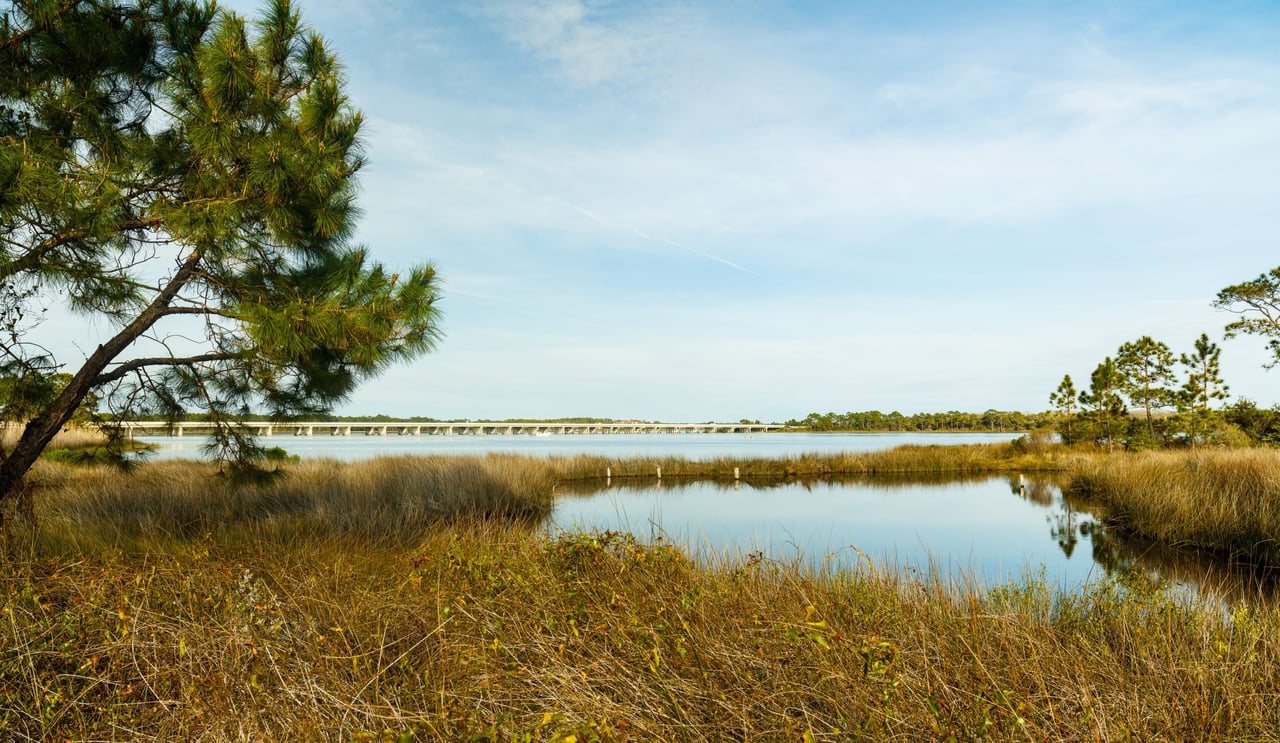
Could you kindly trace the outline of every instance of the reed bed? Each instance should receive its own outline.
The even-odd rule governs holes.
[[[91,448],[104,446],[107,442],[106,436],[96,429],[76,426],[71,426],[57,433],[47,449],[52,450],[70,450]],[[21,436],[24,427],[14,424],[0,424],[0,448],[9,449],[15,445]]]
[[[871,567],[837,574],[742,554],[709,566],[663,544],[643,544],[619,534],[545,536],[533,530],[493,523],[432,529],[411,546],[338,537],[248,544],[216,536],[159,542],[146,553],[106,549],[54,551],[36,561],[31,580],[0,583],[0,739],[13,740],[611,741],[1086,740],[1278,740],[1280,732],[1280,615],[1272,609],[1239,609],[1232,615],[1187,605],[1140,581],[1098,583],[1079,595],[1057,595],[1034,577],[992,590],[905,577]]]
[[[288,476],[264,488],[234,486],[207,466],[190,462],[148,463],[132,473],[43,462],[35,472],[42,541],[31,560],[0,575],[0,740],[643,741],[797,740],[1233,740],[1280,741],[1280,607],[1240,605],[1230,613],[1171,593],[1135,574],[1102,580],[1075,594],[1057,593],[1036,575],[996,588],[896,573],[872,565],[839,572],[752,554],[694,560],[677,548],[616,533],[551,535],[530,526],[549,511],[556,480],[585,483],[612,466],[615,478],[646,477],[660,465],[665,477],[746,478],[858,475],[929,477],[1035,470],[1069,473],[1075,490],[1165,541],[1200,544],[1222,542],[1157,528],[1175,520],[1246,524],[1234,532],[1266,534],[1280,471],[1274,452],[1092,456],[987,444],[979,447],[913,447],[887,452],[749,463],[581,458],[548,461],[515,456],[388,458],[353,464],[318,461],[289,466]]]
[[[482,520],[493,518],[538,521],[551,512],[554,478],[545,463],[525,458],[493,455],[478,457],[383,457],[355,464],[319,459],[289,466],[282,476],[266,486],[238,484],[220,475],[212,465],[188,461],[149,463],[126,473],[110,467],[73,467],[45,462],[34,472],[37,518],[46,532],[71,538],[114,542],[170,536],[191,537],[226,530],[254,530],[261,536],[277,530],[322,534],[353,534],[376,538],[418,539],[423,530],[439,522],[464,517]]]
[[[1071,469],[1071,490],[1104,506],[1109,521],[1161,542],[1228,553],[1267,565],[1280,565],[1280,451],[1268,448],[1203,452],[1157,452],[1078,460]]]
[[[1072,456],[1060,448],[1036,448],[1015,442],[1004,444],[979,444],[956,446],[930,445],[908,445],[880,451],[821,454],[815,453],[786,458],[760,459],[717,458],[706,460],[693,460],[675,457],[643,457],[618,460],[596,455],[580,455],[552,460],[553,469],[561,480],[655,477],[659,467],[663,477],[725,480],[734,478],[735,468],[741,478],[766,480],[793,477],[814,477],[836,475],[964,474],[1061,470]]]

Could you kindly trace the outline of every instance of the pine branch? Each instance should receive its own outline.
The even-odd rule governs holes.
[[[38,270],[41,263],[49,253],[70,243],[90,237],[91,233],[87,230],[77,229],[49,237],[14,260],[0,267],[0,282],[22,273]],[[114,230],[119,233],[160,227],[164,223],[160,218],[142,218],[121,222]]]
[[[237,320],[241,319],[238,315],[231,313],[219,308],[204,306],[199,306],[195,307],[169,307],[163,310],[160,314],[163,316],[190,315],[223,317],[228,319]]]
[[[237,354],[227,353],[211,353],[188,357],[159,357],[135,359],[122,364],[115,369],[99,375],[93,380],[92,385],[96,387],[112,383],[137,370],[147,367],[163,366],[172,367],[180,366],[193,367],[198,364],[219,361],[228,361],[237,358]]]
[[[6,39],[0,44],[0,48],[6,51],[15,50],[36,34],[42,30],[39,24],[33,22],[30,27],[20,33]],[[65,0],[58,8],[52,12],[52,15],[60,16],[71,11],[79,2],[79,0]]]

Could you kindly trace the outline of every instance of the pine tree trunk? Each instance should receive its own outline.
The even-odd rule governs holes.
[[[142,313],[106,343],[99,345],[55,400],[37,417],[29,422],[13,451],[0,464],[0,515],[11,499],[17,497],[22,480],[52,439],[72,417],[76,409],[97,383],[98,378],[110,363],[158,320],[180,290],[191,277],[200,259],[200,251],[193,251],[162,291]],[[0,531],[6,526],[0,520]]]
[[[10,498],[21,480],[53,438],[72,417],[80,403],[92,387],[92,380],[100,369],[92,372],[87,365],[72,380],[54,402],[38,417],[28,422],[19,441],[0,466],[0,501]]]

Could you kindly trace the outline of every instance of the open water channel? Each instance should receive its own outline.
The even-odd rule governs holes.
[[[1054,480],[1014,473],[1008,476],[967,478],[831,478],[777,482],[710,483],[651,478],[561,486],[549,528],[553,530],[626,531],[641,539],[677,543],[705,560],[760,552],[764,558],[843,568],[869,564],[920,573],[932,572],[945,581],[974,581],[987,586],[1039,575],[1053,587],[1070,592],[1092,580],[1136,570],[1189,591],[1204,592],[1230,603],[1273,597],[1275,587],[1250,571],[1210,558],[1113,533]],[[1017,434],[644,434],[521,436],[278,436],[268,441],[304,458],[323,457],[352,461],[387,455],[455,455],[506,452],[537,456],[599,455],[616,458],[678,456],[689,458],[781,458],[816,452],[869,451],[909,444],[964,444],[1012,440]],[[145,437],[160,447],[155,458],[199,457],[201,440],[195,437]]]

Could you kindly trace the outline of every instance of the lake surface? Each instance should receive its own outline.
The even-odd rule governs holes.
[[[696,460],[724,457],[775,458],[805,454],[882,450],[905,444],[944,445],[1003,442],[1018,438],[1022,433],[773,433],[769,434],[555,434],[547,436],[511,435],[455,435],[323,436],[303,437],[289,435],[260,438],[263,446],[278,446],[305,459],[322,457],[351,461],[389,455],[460,455],[498,452],[547,457],[586,454],[618,457],[673,456]],[[153,459],[200,458],[204,437],[140,436],[136,440],[160,446]]]
[[[1048,585],[1071,592],[1090,580],[1136,570],[1190,592],[1203,592],[1230,603],[1272,597],[1275,591],[1250,572],[1160,545],[1132,540],[1113,533],[1051,481],[1016,475],[930,482],[876,479],[779,483],[768,487],[700,482],[635,485],[632,480],[605,488],[560,491],[552,518],[553,529],[627,531],[644,540],[661,539],[684,546],[701,558],[738,557],[757,550],[770,559],[846,568],[866,564],[924,573],[935,571],[944,581],[973,579],[989,587],[1043,571]]]

